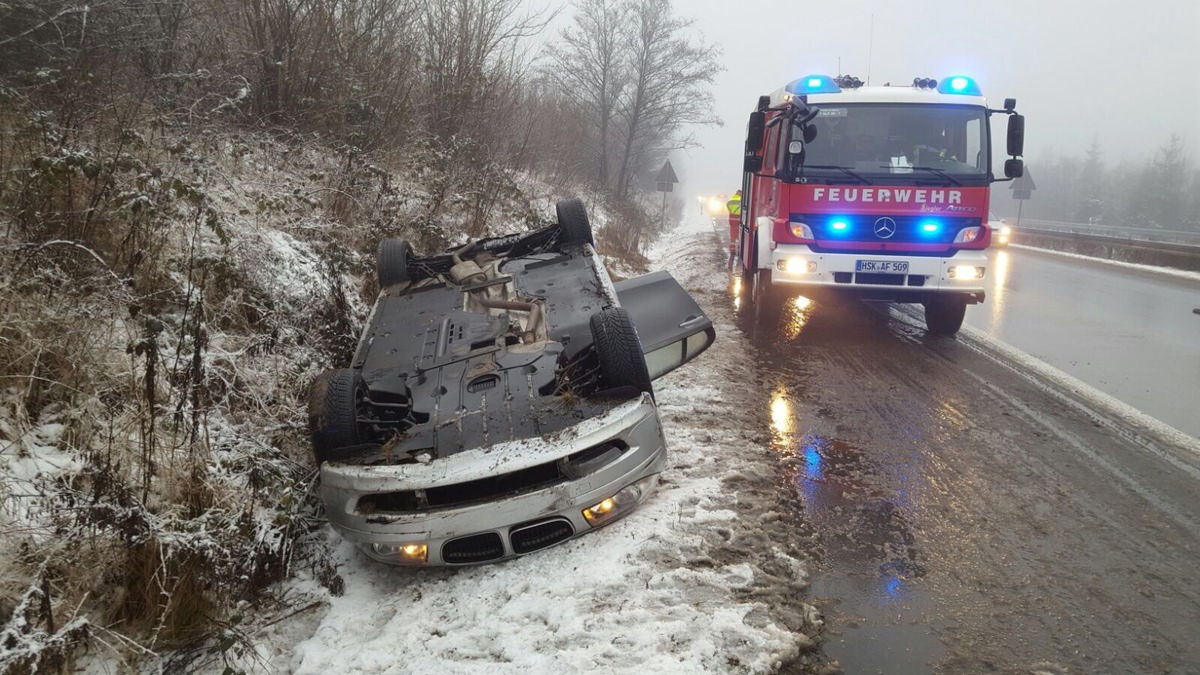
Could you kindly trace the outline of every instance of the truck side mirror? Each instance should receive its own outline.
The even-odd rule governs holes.
[[[1024,128],[1025,128],[1023,115],[1015,114],[1009,116],[1007,130],[1007,155],[1014,157],[1023,155]]]
[[[763,158],[759,155],[745,155],[744,162],[743,171],[749,173],[756,173],[762,170]]]
[[[750,114],[745,147],[746,153],[757,152],[762,149],[765,126],[765,112],[757,111]]]
[[[805,143],[812,143],[816,139],[817,135],[817,128],[810,125],[806,125],[803,129],[803,136]]]
[[[1014,179],[1022,177],[1024,173],[1023,160],[1019,159],[1010,159],[1005,161],[1004,169],[1006,178]]]

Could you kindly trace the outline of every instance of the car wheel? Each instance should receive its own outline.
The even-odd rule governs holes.
[[[960,329],[964,320],[967,303],[964,298],[950,296],[952,297],[934,297],[925,303],[925,320],[929,334],[941,336],[951,336],[957,333]]]
[[[413,249],[406,239],[388,238],[381,241],[378,248],[377,263],[377,272],[380,289],[411,280],[408,270],[408,262],[413,256]]]
[[[556,211],[558,223],[562,231],[562,243],[568,245],[585,243],[594,245],[594,237],[586,209],[581,199],[576,198],[556,202]]]
[[[622,307],[603,310],[591,316],[590,326],[599,363],[601,388],[606,389],[632,387],[641,392],[653,393],[651,382],[641,344],[629,313]]]
[[[361,376],[356,369],[335,369],[326,371],[316,378],[311,388],[308,407],[310,433],[317,465],[335,457],[333,453],[338,449],[357,445],[362,443],[357,414]]]

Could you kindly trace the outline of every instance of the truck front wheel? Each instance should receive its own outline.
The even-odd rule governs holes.
[[[935,296],[925,303],[924,308],[925,317],[928,333],[932,335],[945,336],[951,336],[957,333],[960,329],[964,320],[967,303],[965,298],[954,296]]]

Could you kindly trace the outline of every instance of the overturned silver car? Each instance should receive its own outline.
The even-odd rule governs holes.
[[[584,205],[577,198],[557,204],[558,224],[533,232],[475,241],[448,254],[417,258],[406,241],[391,238],[379,244],[378,273],[381,292],[350,368],[326,371],[313,383],[309,405],[310,431],[321,474],[321,494],[330,523],[370,557],[389,564],[438,566],[485,563],[536,551],[609,524],[639,506],[655,487],[666,450],[650,382],[702,353],[716,337],[711,321],[669,274],[659,272],[613,284],[596,252]]]

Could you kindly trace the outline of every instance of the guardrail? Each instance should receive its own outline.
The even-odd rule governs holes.
[[[1146,240],[1097,234],[1042,229],[1024,225],[1013,229],[1013,243],[1120,261],[1157,266],[1162,266],[1191,271],[1200,271],[1200,245]]]
[[[1200,245],[1200,232],[1181,230],[1163,230],[1121,225],[1082,223],[1025,219],[1021,224],[1022,227],[1030,227],[1034,229],[1106,236],[1122,239]]]

